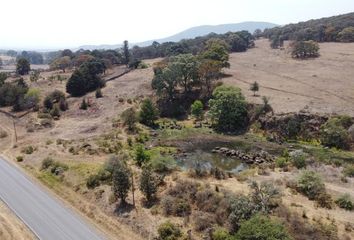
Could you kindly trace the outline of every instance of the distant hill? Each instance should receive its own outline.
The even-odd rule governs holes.
[[[272,28],[267,29],[263,34],[266,37],[271,39],[294,40],[312,40],[320,42],[335,42],[339,41],[346,42],[354,42],[354,37],[351,36],[354,35],[350,30],[345,34],[341,33],[344,29],[350,27],[354,27],[354,12],[345,14],[317,19],[313,19],[306,21],[293,24],[288,24],[283,26],[279,26]]]
[[[279,25],[271,23],[265,22],[242,22],[240,23],[231,24],[213,25],[206,25],[194,27],[188,29],[169,37],[164,38],[160,39],[151,40],[143,42],[130,44],[134,45],[142,46],[140,47],[151,45],[155,41],[160,43],[167,42],[177,42],[183,39],[189,39],[194,38],[199,36],[203,36],[213,32],[213,33],[222,34],[228,32],[235,32],[239,31],[246,30],[252,33],[257,29],[263,30],[267,28],[273,28]],[[121,47],[121,44],[117,44],[115,45],[87,45],[79,47],[79,48],[91,50],[94,49],[115,49]]]

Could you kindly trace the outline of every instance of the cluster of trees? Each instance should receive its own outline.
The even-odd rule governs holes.
[[[20,111],[34,107],[38,105],[39,99],[39,91],[35,89],[30,89],[23,79],[23,78],[18,79],[12,83],[5,82],[6,78],[2,73],[0,76],[0,106],[3,107],[8,106],[12,106],[13,111]]]
[[[159,97],[159,105],[160,111],[163,116],[172,116],[177,117],[186,113],[186,111],[194,100],[200,97],[208,99],[211,95],[214,86],[214,82],[220,77],[222,68],[229,67],[229,58],[228,45],[224,40],[216,39],[210,39],[206,44],[204,50],[197,55],[190,54],[182,54],[171,57],[155,65],[154,70],[155,75],[152,81],[152,86],[156,91]]]
[[[105,82],[101,79],[100,75],[104,73],[106,69],[104,62],[99,59],[94,58],[85,62],[81,64],[79,68],[75,70],[71,77],[69,79],[66,85],[66,91],[70,94],[75,97],[84,95],[88,92],[93,91],[100,88],[104,86]]]
[[[298,41],[294,42],[291,44],[292,50],[291,54],[293,58],[302,58],[300,59],[317,57],[319,56],[319,46],[317,42],[310,40],[308,41]]]
[[[354,42],[354,13],[347,14],[314,20],[310,20],[305,22],[301,22],[296,24],[289,24],[281,27],[277,27],[270,29],[265,29],[261,35],[264,37],[271,39],[271,40],[274,45],[281,44],[284,40],[307,41],[312,40],[318,42],[332,42],[336,41],[349,42]]]
[[[44,59],[42,54],[38,52],[32,51],[22,51],[21,53],[17,55],[17,61],[24,58],[25,59],[31,64],[42,64],[44,63]],[[15,52],[10,52],[10,54],[13,54]]]
[[[161,57],[166,57],[175,56],[181,54],[187,54],[189,53],[194,55],[198,54],[203,51],[207,42],[211,39],[218,39],[222,40],[226,42],[228,46],[228,51],[235,52],[243,52],[250,48],[254,46],[254,37],[247,31],[242,31],[238,32],[229,32],[225,34],[218,34],[212,33],[208,35],[192,39],[188,39],[182,40],[178,42],[167,42],[161,44],[155,41],[149,46],[144,47],[134,46],[131,50],[131,54],[134,59],[147,59]]]

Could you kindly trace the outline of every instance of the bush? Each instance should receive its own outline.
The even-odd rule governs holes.
[[[102,98],[103,96],[101,89],[102,88],[98,88],[95,93],[95,97],[98,98]]]
[[[311,41],[299,41],[292,44],[292,52],[291,54],[293,58],[302,58],[300,59],[317,57],[319,56],[319,45],[315,41],[309,40]]]
[[[59,105],[58,104],[54,104],[53,108],[50,112],[50,114],[53,118],[57,117],[55,118],[59,118],[61,114],[60,113]]]
[[[350,140],[349,135],[346,128],[345,127],[345,123],[346,121],[340,118],[331,118],[331,119],[321,126],[320,133],[320,138],[321,142],[324,146],[333,147],[340,149],[348,149]]]
[[[135,152],[135,160],[138,166],[141,167],[142,165],[150,160],[150,156],[148,152],[145,150],[143,145],[140,144],[136,147]]]
[[[148,168],[144,168],[141,174],[139,185],[139,188],[140,190],[144,195],[146,199],[148,204],[150,204],[152,201],[158,189],[159,182],[156,175],[154,175],[152,171]]]
[[[220,86],[215,89],[213,93],[213,98],[209,102],[210,110],[209,112],[211,116],[215,126],[218,131],[227,132],[238,132],[243,131],[247,128],[249,119],[247,109],[247,103],[239,88],[234,87],[230,86]]]
[[[17,156],[16,158],[17,162],[23,162],[24,159],[23,156]]]
[[[239,230],[236,235],[236,239],[241,240],[268,240],[272,239],[281,240],[290,240],[291,238],[287,232],[285,228],[278,220],[274,220],[266,216],[259,215],[255,215],[255,216],[248,220],[242,223]]]
[[[306,155],[302,150],[298,150],[290,153],[290,158],[292,163],[295,167],[299,169],[307,167],[306,166]]]
[[[344,170],[344,175],[348,177],[354,177],[354,165],[348,165]]]
[[[276,157],[275,163],[276,167],[281,168],[283,168],[287,166],[288,164],[288,159],[284,157],[278,157],[277,159]]]
[[[175,159],[171,156],[163,156],[159,154],[151,159],[150,162],[152,169],[157,172],[162,173],[170,172],[176,168],[176,164]]]
[[[354,210],[354,204],[352,200],[351,199],[349,194],[345,194],[341,196],[334,202],[339,206],[339,207],[344,209],[350,211]]]
[[[158,229],[159,240],[178,240],[182,235],[181,230],[171,222],[167,221],[159,226]]]
[[[316,200],[317,207],[318,206],[323,208],[332,209],[333,205],[333,200],[330,194],[326,193],[327,192],[323,192],[318,195],[317,195],[315,200]]]
[[[315,200],[321,193],[325,193],[325,186],[321,177],[316,173],[312,171],[303,171],[299,177],[297,181],[297,190],[302,193],[306,196],[311,200]]]
[[[99,186],[100,185],[99,176],[97,175],[90,175],[86,182],[86,184],[87,188],[92,189],[93,189]]]
[[[202,119],[203,113],[203,104],[200,100],[196,100],[191,106],[191,112],[194,117],[199,120]]]
[[[236,232],[239,228],[242,221],[250,219],[252,216],[256,211],[256,207],[250,198],[249,198],[245,196],[241,195],[236,197],[231,200],[231,210],[229,217],[229,221],[232,232]]]
[[[126,110],[121,114],[122,121],[123,119],[123,124],[129,128],[127,129],[131,131],[135,130],[135,127],[138,120],[137,114],[134,108],[130,108]]]
[[[212,227],[215,223],[215,216],[212,214],[199,211],[193,214],[195,230],[199,232],[203,231]]]
[[[216,228],[212,234],[212,240],[231,240],[235,238],[231,235],[230,234],[226,229],[218,227],[219,228]]]
[[[158,118],[158,111],[156,107],[154,106],[153,102],[149,99],[145,99],[142,103],[140,112],[139,113],[139,118],[141,123],[148,126],[153,127],[155,124],[155,122]]]
[[[6,138],[8,135],[6,131],[0,130],[0,138]]]
[[[21,152],[29,155],[33,153],[36,149],[32,146],[30,145],[31,146],[27,146],[23,148]]]
[[[42,161],[41,170],[45,170],[49,168],[49,167],[53,165],[54,161],[52,158],[46,157],[48,158],[46,158]]]

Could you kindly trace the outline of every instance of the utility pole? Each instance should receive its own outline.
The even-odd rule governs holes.
[[[135,192],[134,183],[134,176],[132,168],[131,170],[131,175],[132,189],[132,199],[133,197],[132,201],[133,199],[133,205],[135,209],[135,199],[134,190]]]
[[[15,140],[16,144],[18,139],[17,138],[17,134],[15,120],[13,117],[13,123],[15,138]]]

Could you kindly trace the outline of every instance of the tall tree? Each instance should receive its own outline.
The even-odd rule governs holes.
[[[158,189],[158,183],[157,178],[150,168],[146,167],[145,167],[142,172],[140,179],[140,184],[139,188],[145,196],[146,199],[149,204],[151,203],[154,198],[154,196],[156,193]]]
[[[29,73],[30,69],[30,65],[29,61],[25,58],[20,58],[17,60],[16,71],[17,73],[21,75],[25,75]]]
[[[116,197],[121,199],[121,204],[125,204],[126,202],[126,198],[130,189],[131,185],[130,177],[131,173],[125,163],[121,162],[117,162],[113,170],[112,181],[112,190]]]
[[[129,45],[127,40],[126,39],[123,43],[123,49],[124,61],[123,59],[124,63],[124,64],[128,65],[130,61],[130,56]]]

